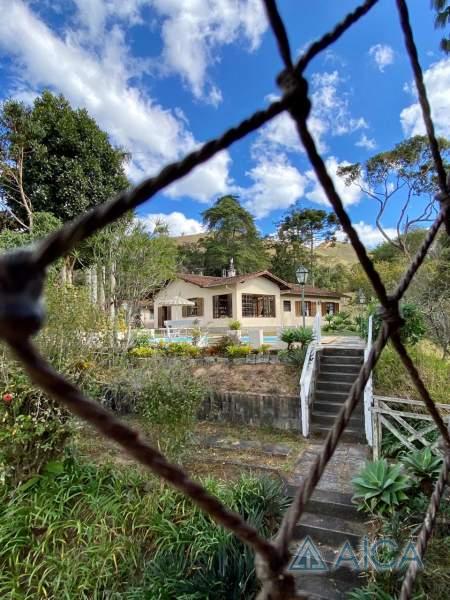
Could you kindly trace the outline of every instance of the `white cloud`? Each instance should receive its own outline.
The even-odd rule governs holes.
[[[346,161],[339,162],[335,157],[331,156],[325,161],[328,172],[334,183],[337,192],[341,198],[344,206],[350,206],[359,203],[362,196],[362,192],[358,187],[354,185],[347,187],[343,179],[337,175],[338,168],[342,166],[348,166],[350,163]],[[308,181],[308,186],[309,191],[305,194],[306,198],[312,202],[322,205],[330,206],[328,199],[313,170],[309,170],[305,174]]]
[[[157,223],[162,222],[168,226],[169,232],[173,236],[186,235],[200,233],[204,231],[204,227],[200,222],[195,219],[186,217],[183,213],[176,211],[168,214],[162,213],[151,213],[137,219],[150,231],[153,231]]]
[[[450,137],[450,58],[445,58],[433,64],[428,69],[424,71],[424,80],[431,108],[432,116],[437,134],[446,137]],[[400,114],[400,118],[403,130],[406,136],[423,135],[425,131],[420,104],[417,102],[402,110]],[[411,84],[408,89],[417,97],[415,86]]]
[[[247,41],[250,50],[256,49],[267,26],[266,20],[262,4],[259,0],[151,0],[152,5],[162,19],[163,58],[165,65],[170,71],[178,73],[187,82],[195,97],[217,104],[221,99],[218,89],[207,80],[207,67],[218,60],[213,54],[217,47],[232,43],[242,38]]]
[[[376,227],[361,220],[359,223],[353,223],[353,227],[357,232],[363,244],[367,247],[372,248],[385,241],[385,239],[377,227]],[[397,236],[396,228],[385,228],[387,235],[392,238]],[[343,231],[337,233],[337,238],[339,241],[343,241],[347,238]]]
[[[166,163],[177,159],[198,146],[198,142],[189,130],[184,118],[177,109],[171,110],[165,108],[130,84],[130,78],[134,74],[122,32],[115,26],[105,38],[103,47],[97,51],[89,51],[81,45],[77,37],[68,32],[64,38],[59,37],[20,0],[0,0],[0,11],[9,18],[0,20],[0,48],[14,57],[19,79],[22,83],[21,94],[31,94],[45,86],[64,94],[74,106],[86,108],[104,130],[110,134],[114,142],[131,151],[134,160],[128,167],[129,175],[136,179],[155,173]],[[195,199],[205,201],[207,193],[211,196],[224,191],[229,184],[228,168],[230,159],[226,151],[205,165],[197,169],[195,173],[170,191],[171,196],[188,193]],[[97,27],[98,18],[91,27]],[[204,176],[205,186],[200,185]]]
[[[357,147],[361,147],[367,149],[367,150],[371,150],[375,149],[377,145],[375,140],[373,138],[369,138],[365,133],[362,133],[361,137],[359,139],[355,144]]]
[[[331,72],[314,73],[311,78],[311,90],[312,110],[307,124],[320,152],[325,153],[328,149],[324,139],[325,135],[339,136],[351,133],[369,127],[363,117],[353,117],[350,111],[348,94],[343,89],[342,84],[344,80],[336,70]],[[256,147],[262,146],[290,151],[303,151],[296,128],[291,118],[287,113],[283,113],[274,119],[261,129],[256,143]],[[267,97],[271,101],[275,100],[277,96],[271,95]]]
[[[304,193],[306,181],[305,177],[292,165],[284,154],[261,154],[256,164],[247,174],[253,181],[253,185],[244,190],[240,190],[241,197],[244,201],[246,208],[252,212],[256,218],[262,218],[275,210],[286,209],[293,205]]]
[[[376,44],[369,49],[369,54],[375,62],[378,68],[382,72],[384,72],[385,67],[393,64],[394,60],[394,53],[393,49],[389,45],[381,44]]]

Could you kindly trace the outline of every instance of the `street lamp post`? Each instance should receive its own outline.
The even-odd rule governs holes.
[[[305,285],[307,281],[308,275],[308,269],[303,266],[299,266],[296,271],[296,277],[298,282],[302,287],[302,317],[303,328],[305,328],[305,302],[304,298],[305,292]]]

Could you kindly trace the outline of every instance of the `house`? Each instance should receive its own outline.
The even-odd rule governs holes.
[[[272,329],[288,326],[297,326],[302,324],[302,292],[300,286],[288,283],[267,271],[263,271],[241,275],[235,274],[234,270],[229,270],[221,277],[181,273],[164,288],[155,295],[154,302],[155,327],[160,328],[164,327],[165,321],[191,321],[198,320],[200,326],[210,328],[227,328],[229,320],[239,320],[243,328],[254,327]],[[338,313],[345,298],[341,293],[305,286],[305,306],[306,324],[311,326],[318,310],[322,315]],[[172,306],[170,298],[181,297],[193,302],[193,306]]]

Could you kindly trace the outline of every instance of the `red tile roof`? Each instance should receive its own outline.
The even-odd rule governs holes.
[[[302,287],[296,284],[288,283],[274,275],[268,271],[261,271],[242,275],[237,275],[233,277],[221,277],[179,273],[178,278],[203,288],[207,288],[239,283],[260,277],[265,277],[278,284],[282,291],[281,294],[290,294],[301,295]],[[305,286],[305,295],[310,296],[337,298],[342,297],[342,294],[333,291],[317,288],[310,286]]]

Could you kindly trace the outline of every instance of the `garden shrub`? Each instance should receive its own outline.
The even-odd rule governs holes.
[[[146,358],[151,357],[155,355],[156,351],[155,349],[147,346],[137,346],[132,348],[131,348],[128,353],[130,356],[138,358]]]
[[[401,503],[408,499],[405,492],[410,488],[411,484],[410,479],[402,473],[402,465],[389,465],[385,459],[368,462],[359,475],[352,480],[353,485],[355,489],[353,500],[358,506],[358,510],[364,510],[370,514],[381,515],[392,514]]]
[[[155,553],[146,570],[143,584],[129,592],[128,599],[143,598],[182,598],[186,600],[224,600],[255,597],[258,587],[254,566],[254,555],[251,549],[238,540],[232,533],[216,525],[209,516],[195,506],[184,496],[166,488],[160,498],[157,512],[153,520],[152,530],[155,534]],[[270,538],[275,532],[280,522],[287,503],[279,482],[272,479],[243,476],[237,482],[221,484],[213,480],[205,482],[207,489],[214,494],[231,509],[239,513],[265,537]]]
[[[335,315],[326,315],[325,319],[327,324],[323,326],[323,332],[340,332],[347,331],[352,332],[357,330],[357,328],[351,317],[350,313],[345,312],[341,312]]]
[[[302,347],[306,347],[307,345],[313,341],[314,337],[313,333],[312,328],[308,327],[295,327],[291,328],[287,328],[282,330],[281,336],[281,340],[286,343],[287,343],[288,347],[287,349],[290,350],[294,343],[299,343]]]
[[[251,346],[247,345],[239,344],[233,344],[226,347],[226,356],[231,359],[240,358],[244,358],[250,354],[251,354],[252,350]]]
[[[401,340],[405,344],[413,346],[423,339],[426,333],[426,329],[424,316],[420,309],[416,304],[410,303],[404,303],[400,305],[400,313],[405,322],[400,331]],[[377,305],[370,305],[365,315],[361,316],[357,319],[360,334],[363,339],[367,339],[368,327],[368,319],[371,314],[373,317],[373,340],[377,337],[381,328],[382,322],[382,318]]]
[[[293,348],[280,351],[278,355],[281,361],[292,365],[300,369],[303,365],[305,360],[307,348],[303,347],[293,347]]]
[[[240,321],[236,320],[233,320],[229,322],[229,330],[233,331],[237,331],[241,330],[241,325]]]

